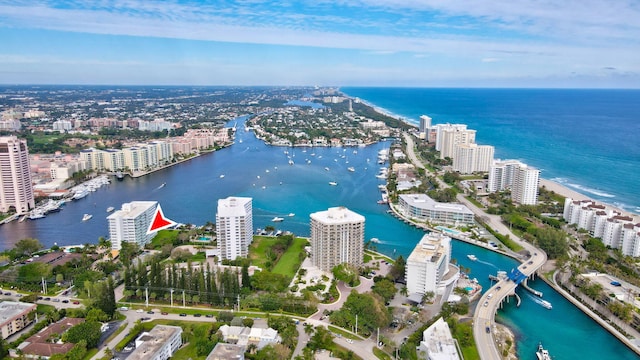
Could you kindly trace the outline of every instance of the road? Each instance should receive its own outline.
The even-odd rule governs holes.
[[[493,331],[495,320],[495,315],[503,299],[514,293],[517,284],[508,280],[501,280],[485,292],[479,301],[474,314],[473,331],[477,348],[481,359],[486,360],[498,360],[502,358],[499,353],[493,337]],[[522,240],[514,234],[510,230],[502,221],[500,216],[488,214],[464,197],[464,194],[457,194],[457,200],[469,208],[477,217],[481,219],[496,232],[508,236],[525,249],[521,254],[515,254],[521,259],[526,259],[524,263],[518,266],[518,270],[528,277],[542,267],[547,260],[547,256],[545,252]],[[407,145],[407,153],[412,163],[421,168],[425,167],[415,155],[413,137],[405,131],[404,135]],[[436,178],[442,188],[450,186]]]

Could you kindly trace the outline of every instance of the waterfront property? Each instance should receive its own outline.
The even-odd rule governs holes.
[[[35,206],[28,154],[27,141],[19,139],[15,136],[4,136],[0,138],[0,212],[5,213],[10,211],[14,211],[18,214],[25,214]]]
[[[35,311],[37,306],[35,304],[9,301],[0,302],[0,330],[3,340],[26,327],[32,320],[31,315],[30,314]]]
[[[109,225],[109,234],[113,250],[121,250],[123,242],[135,243],[142,248],[145,244],[150,243],[157,232],[147,233],[149,226],[153,220],[156,208],[158,204],[156,201],[131,201],[133,202],[123,204],[121,209],[116,211],[107,217]]]
[[[406,270],[407,289],[411,300],[417,302],[421,302],[423,295],[431,291],[434,295],[442,295],[442,299],[446,299],[451,289],[451,285],[456,282],[459,276],[459,272],[458,268],[450,263],[451,257],[451,238],[445,235],[437,233],[428,233],[423,236],[407,259],[406,266]]]
[[[352,265],[357,268],[361,266],[363,262],[364,250],[364,236],[365,218],[362,216],[344,207],[333,207],[326,210],[310,214],[311,222],[311,258],[314,265],[324,271],[330,271],[336,266],[345,263]]]
[[[135,342],[137,348],[126,358],[130,360],[165,360],[171,358],[174,353],[179,349],[182,344],[182,328],[178,326],[161,325],[157,325],[150,331],[141,333]]]
[[[238,257],[247,257],[249,246],[253,240],[253,221],[252,198],[242,197],[230,197],[225,199],[219,199],[216,216],[216,223],[217,239],[222,259],[234,260]]]
[[[511,189],[511,199],[515,202],[524,205],[536,205],[538,196],[539,178],[540,170],[529,166],[517,160],[505,160],[503,161],[498,159],[493,161],[489,171],[488,184],[488,192],[496,192]]]
[[[420,359],[455,360],[461,359],[461,357],[448,325],[442,317],[423,331],[423,338],[418,349],[418,355]]]
[[[474,221],[474,214],[464,204],[444,203],[437,202],[425,194],[400,194],[399,199],[398,210],[405,216],[420,221],[442,224],[461,225],[471,225]]]

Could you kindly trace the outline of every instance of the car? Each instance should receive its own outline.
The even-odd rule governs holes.
[[[482,305],[486,307],[490,304],[489,303],[488,301],[484,301],[486,302]]]
[[[179,316],[184,317],[188,316],[187,315],[186,313],[180,313]]]
[[[212,318],[215,316],[212,314],[206,314],[206,317],[208,318]]]
[[[148,321],[152,319],[149,317],[143,317],[142,316],[141,321]]]
[[[119,310],[122,311],[128,311],[128,307],[124,306],[122,308],[121,306]]]
[[[11,294],[11,292],[5,292],[4,295],[10,296]]]
[[[154,314],[154,311],[150,311],[152,310],[148,311],[147,310],[147,314]]]
[[[69,300],[65,299],[66,300],[62,300],[62,303],[69,303]]]
[[[201,314],[197,313],[192,316],[196,317],[200,317],[203,315]]]
[[[501,290],[501,286],[499,286],[495,289],[498,291],[500,291]]]
[[[488,326],[485,328],[486,332],[486,333],[490,333],[490,327]]]
[[[52,299],[49,297],[46,297],[43,299],[48,301]]]
[[[77,305],[81,303],[78,301],[73,301],[73,304]]]
[[[161,312],[162,315],[168,315],[168,312]]]
[[[530,262],[526,263],[530,265],[533,264],[533,261],[529,261]]]
[[[523,269],[526,269],[527,268],[526,264],[524,267],[523,265]]]
[[[137,313],[141,313],[145,312],[141,309],[136,310]]]
[[[18,297],[22,297],[23,295],[24,294],[17,293],[16,296]]]
[[[38,300],[43,300],[43,297],[42,296],[38,296],[37,299]]]
[[[60,299],[56,298],[52,299],[53,302],[60,302]]]

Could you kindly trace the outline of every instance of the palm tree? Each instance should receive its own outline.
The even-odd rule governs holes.
[[[405,286],[403,286],[400,291],[400,294],[404,296],[407,296],[408,294],[408,288]]]

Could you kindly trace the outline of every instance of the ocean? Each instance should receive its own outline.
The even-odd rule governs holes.
[[[586,195],[595,200],[611,204],[630,212],[640,213],[640,123],[640,90],[578,90],[556,89],[466,89],[368,88],[345,87],[340,90],[350,96],[357,97],[389,113],[403,118],[408,122],[418,125],[420,115],[430,115],[433,124],[442,123],[463,123],[476,130],[476,143],[495,146],[495,157],[503,159],[518,159],[541,170],[541,177],[552,180]]]

